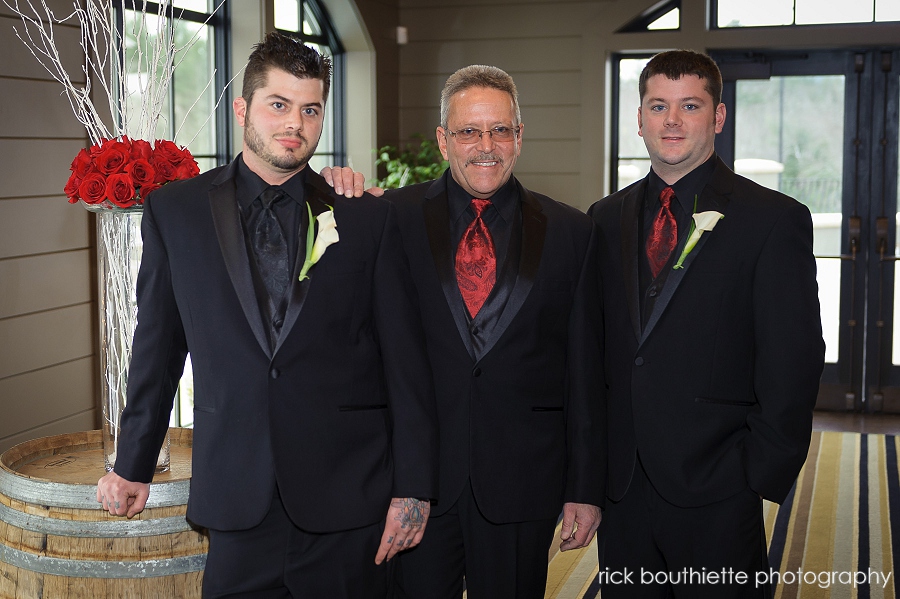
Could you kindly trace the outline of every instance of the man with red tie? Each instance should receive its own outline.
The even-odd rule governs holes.
[[[712,59],[701,53],[680,50],[660,53],[648,62],[639,79],[638,131],[648,150],[652,169],[646,178],[594,204],[588,212],[601,228],[601,273],[609,420],[609,475],[604,520],[598,535],[601,590],[604,599],[710,599],[771,596],[766,585],[757,584],[756,572],[768,572],[761,498],[783,502],[807,456],[815,400],[824,359],[809,209],[791,198],[736,175],[715,153],[715,137],[725,122],[721,74]]]
[[[465,585],[469,599],[542,599],[545,593],[548,552],[560,512],[564,513],[561,549],[581,548],[591,541],[599,522],[605,482],[605,405],[601,365],[597,267],[597,238],[591,219],[575,209],[524,188],[511,174],[522,146],[523,132],[515,84],[507,73],[491,66],[469,66],[450,76],[441,95],[441,125],[435,130],[439,147],[451,166],[441,179],[388,192],[384,196],[396,206],[403,242],[417,288],[438,405],[440,456],[438,493],[423,542],[398,559],[396,586],[399,598],[460,599]]]

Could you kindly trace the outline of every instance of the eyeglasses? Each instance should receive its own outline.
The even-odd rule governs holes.
[[[467,127],[454,132],[445,128],[445,134],[449,134],[455,137],[461,144],[471,144],[479,142],[482,138],[483,134],[487,133],[495,142],[505,142],[513,140],[519,129],[519,127],[496,126],[488,130],[483,130]]]

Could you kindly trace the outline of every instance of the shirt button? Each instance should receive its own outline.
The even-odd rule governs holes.
[[[270,371],[270,376],[272,379],[276,379],[280,376],[280,371],[276,368],[272,368]]]
[[[635,365],[638,366],[642,366],[644,363],[644,359],[641,357],[637,357],[634,362]]]
[[[473,375],[474,377],[478,377],[482,374],[482,370],[478,367],[476,367],[473,371]]]

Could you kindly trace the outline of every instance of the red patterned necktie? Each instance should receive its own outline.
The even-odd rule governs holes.
[[[670,208],[671,200],[674,196],[674,190],[670,187],[665,187],[660,194],[659,199],[661,206],[658,213],[653,222],[646,246],[646,252],[652,275],[656,278],[667,262],[677,243],[678,236],[676,220]]]
[[[472,207],[475,212],[475,217],[464,232],[458,247],[456,257],[456,274],[459,288],[470,315],[474,318],[488,297],[496,281],[496,257],[493,239],[481,216],[486,207],[490,205],[490,200],[472,199]]]

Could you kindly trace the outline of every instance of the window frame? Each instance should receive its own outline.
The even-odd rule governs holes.
[[[660,31],[681,31],[681,20],[679,17],[679,24],[678,28],[654,30],[649,29],[649,26],[658,19],[675,9],[681,10],[681,0],[664,0],[649,8],[617,30],[616,33],[644,33]],[[709,0],[714,3],[717,0]]]
[[[618,171],[619,163],[622,158],[619,154],[620,144],[620,113],[622,108],[619,101],[621,88],[619,75],[620,69],[620,62],[625,59],[638,59],[645,58],[649,60],[655,53],[651,52],[629,53],[616,52],[611,55],[611,71],[613,75],[611,83],[610,106],[610,182],[609,193],[615,193],[618,189]],[[632,157],[642,159],[644,157]]]
[[[230,161],[232,121],[230,107],[217,99],[222,98],[228,82],[228,74],[231,70],[231,64],[228,48],[230,44],[230,0],[206,0],[216,9],[206,13],[174,7],[169,3],[163,16],[172,21],[182,20],[205,25],[211,27],[214,76],[213,80],[214,96],[218,101],[212,120],[215,137],[215,154],[197,154],[192,152],[195,158],[212,159],[218,167]],[[143,12],[154,15],[160,14],[160,3],[147,0],[125,0],[113,6],[115,27],[123,40],[125,36],[125,11]],[[173,99],[176,92],[175,80],[170,83],[168,93],[171,100],[169,103],[170,111],[174,110],[175,103]],[[124,45],[120,50],[120,64],[124,64]],[[168,118],[170,123],[174,123],[174,114],[169,113]]]
[[[872,20],[860,22],[856,21],[820,23],[806,23],[800,24],[796,23],[797,14],[796,7],[796,1],[793,2],[792,12],[793,16],[793,22],[789,24],[779,25],[756,25],[737,27],[722,27],[718,26],[718,22],[719,0],[709,0],[709,20],[708,27],[710,31],[721,31],[749,29],[758,29],[763,30],[767,29],[790,28],[828,27],[837,26],[860,26],[875,25],[885,23],[895,23],[899,21],[879,21],[876,19],[878,2],[883,0],[873,0],[873,7]]]

